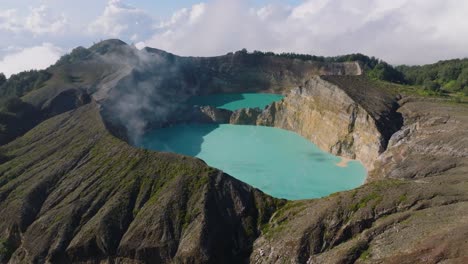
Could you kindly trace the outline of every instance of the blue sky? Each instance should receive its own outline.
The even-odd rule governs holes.
[[[327,56],[358,52],[381,58],[393,64],[418,64],[435,62],[439,60],[468,56],[468,2],[456,0],[258,0],[187,0],[181,1],[159,0],[84,0],[76,1],[53,0],[1,0],[0,5],[0,71],[9,75],[16,72],[34,68],[38,69],[46,67],[76,46],[90,46],[94,42],[109,38],[119,38],[138,47],[151,46],[182,55],[207,56],[218,55],[240,49],[304,53]]]

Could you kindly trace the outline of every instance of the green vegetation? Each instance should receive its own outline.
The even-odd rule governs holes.
[[[0,87],[3,86],[3,85],[7,80],[6,76],[2,73],[0,73]]]
[[[255,58],[268,56],[292,59],[297,59],[305,61],[312,61],[321,63],[348,62],[356,61],[362,66],[364,71],[369,78],[376,81],[383,81],[401,85],[398,90],[405,93],[422,96],[438,96],[451,97],[453,101],[458,103],[467,101],[465,96],[468,96],[468,59],[459,59],[439,62],[434,64],[419,66],[409,66],[403,65],[394,67],[384,61],[374,57],[370,57],[359,53],[339,56],[330,57],[291,53],[279,53],[256,51],[250,53],[245,49],[232,53],[228,53],[231,55],[253,56]]]
[[[278,208],[270,220],[266,223],[261,225],[260,228],[261,232],[268,238],[270,238],[275,234],[281,232],[285,227],[291,218],[292,219],[307,206],[307,202],[305,200],[297,201],[288,201],[284,203],[280,200],[276,200],[278,204],[273,207]]]
[[[299,211],[305,206],[308,205],[304,202],[306,201],[289,201],[277,210],[275,215],[274,216],[275,219],[281,219],[284,215],[286,212],[290,215],[294,215]]]
[[[33,127],[39,121],[41,117],[39,112],[31,105],[22,101],[21,99],[15,96],[5,98],[0,106],[0,144],[3,144],[20,135],[24,133]]]
[[[382,201],[382,196],[379,194],[375,192],[372,192],[372,193],[362,198],[359,202],[352,205],[351,204],[350,210],[354,212],[362,208],[365,208],[368,204],[370,202],[375,200],[374,206],[376,205]]]
[[[367,249],[362,252],[361,253],[359,257],[360,260],[364,260],[369,259],[371,255],[370,256],[370,251],[371,250]]]
[[[403,203],[404,202],[408,199],[407,194],[404,194],[400,195],[400,196],[398,200],[399,200],[399,203]]]
[[[58,66],[77,62],[84,60],[88,58],[92,55],[91,51],[83,47],[78,47],[74,49],[73,48],[72,52],[61,57],[54,66]]]
[[[4,239],[0,239],[0,263],[6,263],[10,258],[10,257],[13,253],[14,249],[10,243],[6,240]]]
[[[387,63],[374,57],[370,57],[359,53],[330,57],[318,56],[306,54],[288,53],[280,53],[278,54],[271,52],[254,51],[250,53],[245,49],[235,52],[236,55],[248,55],[256,57],[264,57],[266,56],[279,57],[291,59],[297,59],[305,61],[312,61],[324,63],[354,62],[358,62],[364,69],[369,77],[372,79],[382,80],[397,83],[405,83],[405,79],[403,74]]]
[[[385,62],[381,61],[373,68],[368,69],[367,73],[370,78],[376,80],[382,80],[395,83],[402,83],[402,84],[406,82],[405,79],[404,75],[393,67]]]
[[[434,64],[419,66],[409,66],[405,65],[399,66],[396,69],[403,73],[408,84],[421,86],[425,89],[431,91],[439,91],[449,93],[461,93],[466,96],[468,93],[468,59],[453,59],[455,60],[440,61]]]
[[[370,257],[369,247],[368,243],[364,240],[357,240],[348,250],[348,261],[349,263],[353,263],[357,260],[365,260]]]
[[[109,40],[101,41],[95,44],[91,47],[90,46],[89,51],[98,53],[102,55],[112,50],[115,50],[116,47],[122,46],[126,46],[126,43],[120,40],[116,39],[111,39]]]
[[[335,62],[349,62],[356,61],[360,62],[364,66],[372,69],[382,61],[374,57],[370,57],[359,53],[337,56],[329,57],[312,55],[306,54],[289,53],[283,52],[285,53],[264,52],[255,50],[251,53],[244,49],[235,53],[236,54],[247,54],[260,57],[265,56],[270,56],[286,58],[293,59],[297,59],[307,61],[313,61],[330,63]]]
[[[36,71],[38,70],[31,70],[12,75],[9,79],[6,79],[4,75],[0,73],[0,98],[3,99],[7,97],[15,96],[20,97],[31,91],[42,87],[47,80],[49,80],[52,75],[48,71],[44,70]]]

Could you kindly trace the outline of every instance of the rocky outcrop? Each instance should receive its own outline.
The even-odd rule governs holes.
[[[221,109],[210,106],[202,106],[200,107],[193,107],[190,111],[189,118],[187,118],[183,121],[189,122],[204,123],[229,123],[229,120],[233,112],[225,109]]]
[[[344,92],[342,88],[327,82],[319,78],[315,78],[305,83],[304,86],[293,90],[284,101],[276,104],[274,118],[273,126],[294,131],[318,145],[321,148],[331,153],[361,160],[365,164],[368,169],[372,169],[372,164],[375,158],[383,151],[382,138],[376,127],[373,119],[369,115],[364,108],[357,103]]]
[[[468,116],[465,108],[442,101],[432,101],[419,98],[406,98],[399,101],[402,106],[399,110],[404,116],[405,123],[401,130],[394,134],[389,141],[388,148],[375,162],[376,170],[370,174],[370,180],[375,180],[383,177],[391,178],[420,179],[430,177],[434,175],[443,174],[447,176],[454,174],[463,173],[467,174],[468,160],[468,138],[466,134],[468,130]]]
[[[282,101],[274,103],[261,112],[254,109],[242,109],[234,113],[230,120],[231,124],[252,124],[272,126],[294,131],[318,145],[321,149],[337,155],[360,160],[369,170],[373,170],[373,163],[385,149],[389,137],[400,128],[396,125],[401,121],[401,117],[396,113],[396,101],[394,97],[369,84],[364,77],[356,77],[347,84],[339,86],[332,81],[340,77],[315,77],[307,81],[303,85],[292,90]],[[391,116],[392,120],[386,120],[393,125],[384,124],[381,116]],[[367,100],[373,100],[372,104],[362,103]]]
[[[465,106],[441,101],[433,102],[419,98],[411,98],[400,101],[401,107],[397,110],[403,115],[405,122],[404,127],[392,137],[385,152],[379,156],[370,177],[370,182],[352,191],[338,193],[319,200],[290,202],[274,214],[255,243],[253,252],[250,259],[251,263],[281,263],[290,261],[298,263],[464,263],[468,258],[468,246],[466,239],[468,228],[468,194],[467,190],[468,174],[468,142],[466,137],[468,110]]]
[[[139,50],[118,40],[108,40],[96,44],[88,49],[78,48],[47,70],[53,76],[39,89],[26,94],[23,99],[39,109],[47,108],[52,98],[64,98],[66,91],[83,91],[100,104],[102,114],[111,127],[125,128],[127,135],[120,136],[131,141],[137,140],[148,126],[157,127],[171,122],[179,117],[171,115],[182,110],[184,102],[193,95],[203,95],[216,93],[243,92],[263,92],[286,93],[316,75],[334,75],[339,74],[354,75],[361,74],[360,64],[353,62],[335,63],[294,59],[278,56],[249,54],[240,52],[214,57],[182,57],[159,50],[148,48]]]
[[[258,117],[259,117],[262,112],[259,108],[246,108],[244,109],[240,109],[233,112],[230,118],[229,123],[233,124],[244,125],[255,125],[257,122]]]

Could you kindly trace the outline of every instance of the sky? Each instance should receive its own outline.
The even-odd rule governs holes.
[[[0,71],[8,76],[24,70],[45,68],[52,64],[62,55],[79,46],[88,47],[98,41],[110,38],[117,38],[141,48],[147,46],[161,49],[180,55],[203,56],[215,56],[242,49],[281,52],[290,52],[329,56],[361,52],[370,56],[375,56],[393,64],[426,64],[445,59],[468,57],[468,1],[456,0],[266,0],[85,0],[76,1],[55,0],[0,0]]]

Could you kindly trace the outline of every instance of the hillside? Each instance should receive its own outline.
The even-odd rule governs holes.
[[[125,259],[133,259],[150,262],[177,259],[195,262],[233,262],[248,256],[253,241],[258,235],[258,229],[282,202],[273,200],[260,192],[208,166],[202,161],[173,154],[155,153],[136,149],[110,135],[105,129],[94,102],[78,109],[45,121],[21,138],[1,148],[3,160],[0,170],[1,175],[0,188],[0,227],[3,246],[2,261],[9,260],[14,263],[42,263],[48,261],[59,263],[105,259],[109,256]]]
[[[356,263],[465,263],[468,259],[468,136],[468,106],[442,98],[423,98],[401,93],[401,86],[372,80],[362,74],[362,66],[354,62],[333,62],[283,56],[236,53],[211,58],[181,57],[151,48],[139,51],[118,40],[107,40],[88,49],[79,48],[47,70],[51,77],[28,90],[4,110],[14,119],[1,120],[6,135],[0,147],[0,263],[7,263]],[[194,158],[139,149],[131,145],[147,128],[172,124],[196,117],[208,122],[267,125],[295,131],[329,152],[361,160],[369,170],[368,183],[354,190],[337,193],[321,199],[294,201],[276,199]],[[279,92],[286,98],[263,109],[245,109],[219,114],[216,109],[186,109],[183,102],[192,95],[245,91],[254,92]],[[25,126],[18,130],[18,120]]]
[[[455,60],[439,61],[437,63],[419,66],[407,66],[405,65],[399,66],[396,68],[405,75],[406,82],[413,85],[419,85],[423,86],[427,89],[436,91],[441,90],[447,92],[459,92],[468,95],[468,59],[453,59]]]

